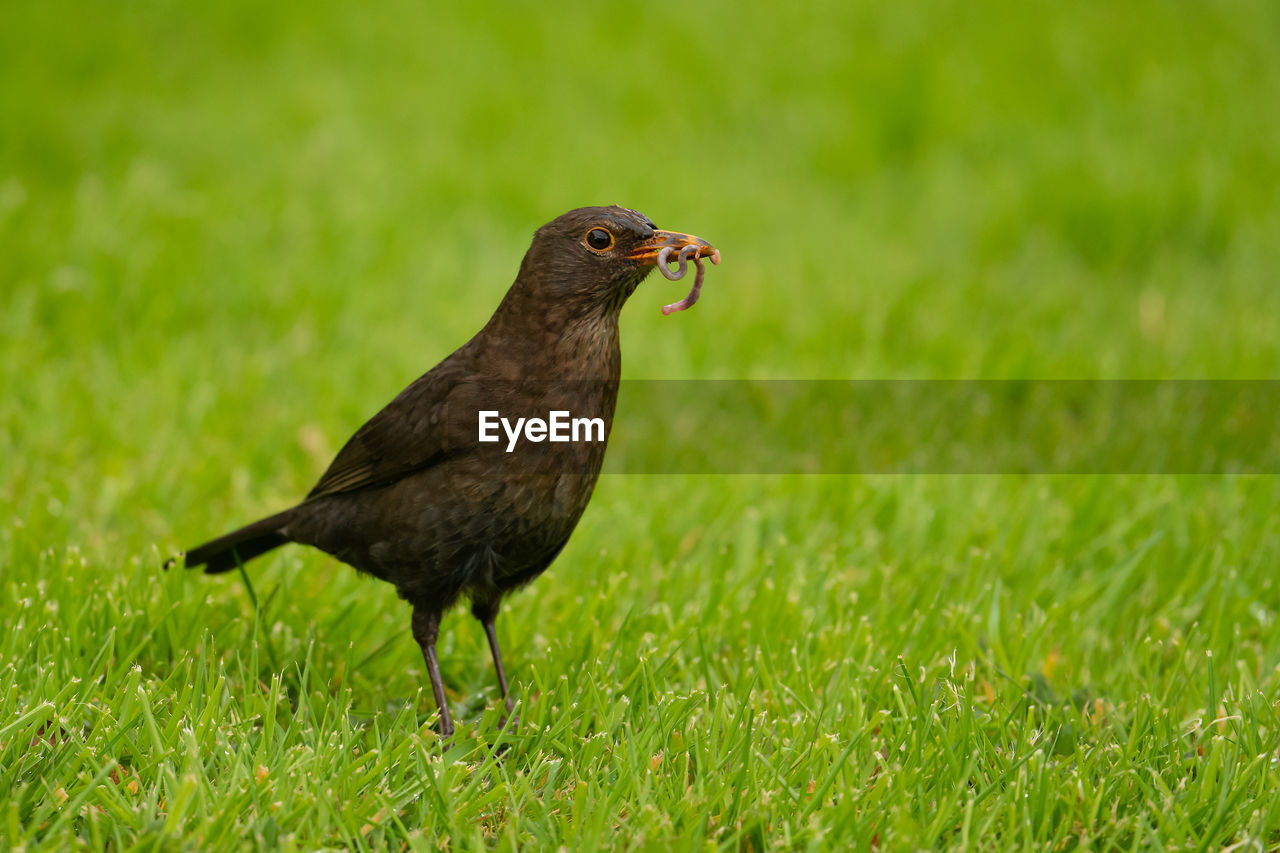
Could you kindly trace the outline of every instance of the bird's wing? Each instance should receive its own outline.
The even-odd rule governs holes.
[[[383,409],[360,428],[343,447],[307,497],[308,500],[395,482],[410,473],[438,464],[448,458],[450,451],[448,412],[450,398],[458,383],[457,372],[443,364],[415,381]]]

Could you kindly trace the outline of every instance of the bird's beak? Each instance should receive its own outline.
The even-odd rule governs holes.
[[[672,255],[676,255],[685,247],[696,246],[698,250],[696,258],[709,258],[713,264],[720,264],[720,253],[711,244],[695,236],[682,233],[657,230],[652,237],[638,244],[627,257],[642,266],[650,266],[658,264],[658,256],[663,249],[672,249]]]

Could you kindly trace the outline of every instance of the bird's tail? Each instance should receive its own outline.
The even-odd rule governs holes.
[[[185,564],[188,569],[203,566],[205,573],[214,574],[226,572],[291,540],[282,532],[292,513],[292,509],[260,520],[198,546],[186,552]]]

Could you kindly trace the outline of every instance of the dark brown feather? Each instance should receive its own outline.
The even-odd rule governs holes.
[[[190,550],[187,567],[204,565],[209,573],[224,571],[288,541],[315,546],[362,571],[390,582],[414,607],[413,631],[423,649],[441,717],[441,733],[453,731],[434,649],[440,614],[461,596],[469,597],[488,634],[505,700],[508,689],[492,626],[501,596],[542,573],[564,547],[590,499],[603,462],[606,441],[522,443],[509,453],[505,442],[478,442],[478,412],[490,409],[509,419],[547,416],[555,410],[603,422],[605,440],[611,430],[621,368],[618,320],[621,307],[651,269],[659,245],[695,241],[694,253],[715,251],[705,242],[681,234],[657,231],[646,216],[618,207],[574,210],[539,229],[510,289],[486,326],[463,346],[408,387],[352,436],[301,504]],[[590,248],[586,236],[595,228],[607,229],[613,241],[606,251]]]
[[[625,247],[654,235],[654,224],[636,212],[613,207],[575,210],[539,229],[514,283],[485,327],[462,347],[410,385],[350,438],[301,505],[250,527],[263,545],[291,541],[315,546],[366,572],[395,584],[401,595],[418,606],[446,607],[461,595],[488,602],[540,573],[563,547],[587,504],[603,462],[605,443],[524,444],[507,454],[504,444],[477,443],[477,411],[489,408],[510,417],[545,416],[552,410],[568,410],[576,417],[601,418],[611,430],[621,364],[618,318],[622,305],[651,268],[625,260]],[[190,550],[186,564],[224,570],[239,531]],[[582,234],[600,222],[617,235],[618,250],[606,259],[583,249]]]

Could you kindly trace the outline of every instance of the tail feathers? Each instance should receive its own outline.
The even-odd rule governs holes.
[[[186,568],[204,567],[205,573],[214,574],[230,571],[256,557],[290,541],[281,530],[287,523],[292,510],[288,510],[258,521],[193,548],[186,553]]]

